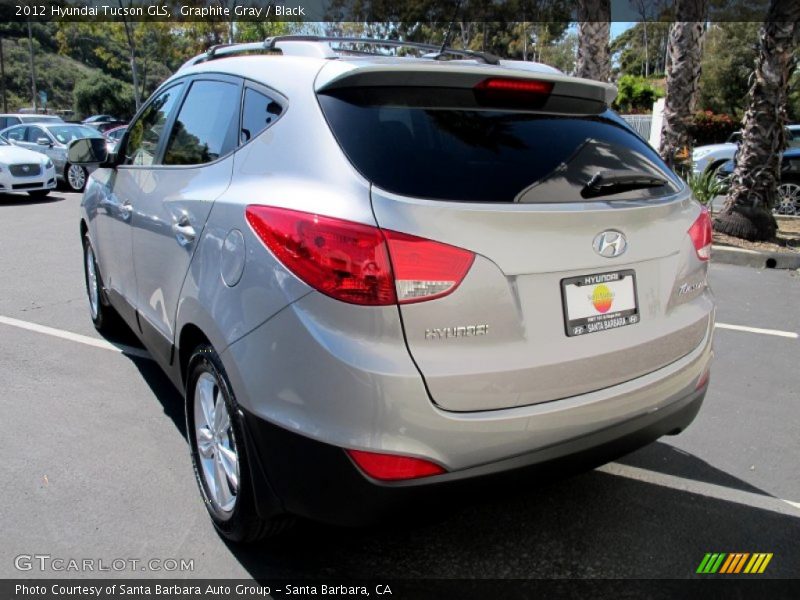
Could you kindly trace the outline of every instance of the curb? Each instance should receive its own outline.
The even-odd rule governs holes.
[[[712,245],[712,262],[759,268],[786,269],[800,269],[800,253],[786,253],[764,252],[718,245]]]

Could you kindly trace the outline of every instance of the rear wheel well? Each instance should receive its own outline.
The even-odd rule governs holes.
[[[80,224],[80,228],[81,242],[84,239],[88,231],[88,227],[85,221],[86,220],[81,219]]]
[[[187,324],[182,328],[179,339],[178,350],[178,355],[182,382],[186,383],[188,363],[194,351],[199,345],[204,344],[211,345],[206,335],[196,326],[192,324]]]

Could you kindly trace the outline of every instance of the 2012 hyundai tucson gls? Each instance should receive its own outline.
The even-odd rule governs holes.
[[[231,540],[253,540],[276,530],[289,514],[348,524],[379,516],[423,490],[445,489],[456,481],[510,471],[526,473],[552,461],[634,447],[682,430],[694,419],[707,389],[714,311],[706,274],[711,245],[710,218],[657,153],[608,108],[616,90],[610,85],[565,76],[548,67],[452,50],[416,58],[352,55],[326,39],[283,38],[213,50],[191,61],[161,86],[133,119],[115,156],[85,140],[71,147],[71,163],[102,162],[85,187],[80,224],[91,317],[101,332],[125,321],[185,395],[188,438],[200,492],[217,529]]]

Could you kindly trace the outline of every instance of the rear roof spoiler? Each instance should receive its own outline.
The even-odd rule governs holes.
[[[345,61],[333,61],[325,65],[318,75],[315,84],[317,93],[352,87],[383,87],[387,86],[472,88],[487,78],[508,78],[549,82],[553,84],[552,96],[575,98],[610,105],[617,95],[617,88],[611,84],[567,76],[548,68],[515,68],[511,66],[478,65],[473,62],[450,61],[444,62],[410,61],[404,65],[394,61],[381,62],[377,61],[363,64]]]

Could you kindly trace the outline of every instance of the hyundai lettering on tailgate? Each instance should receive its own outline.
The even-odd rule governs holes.
[[[637,323],[639,319],[635,274],[633,270],[623,270],[609,273],[587,275],[568,278],[561,281],[566,333],[570,337],[603,331]]]

